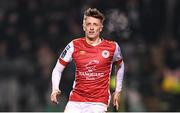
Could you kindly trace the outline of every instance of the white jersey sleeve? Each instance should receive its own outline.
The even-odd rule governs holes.
[[[120,92],[122,88],[122,84],[124,73],[124,64],[122,56],[121,50],[118,44],[116,42],[116,47],[115,52],[113,58],[113,62],[117,63],[115,64],[120,64],[120,68],[118,68],[116,75],[116,81],[115,84],[116,82],[116,86],[115,90],[116,92]]]
[[[71,41],[65,48],[61,54],[59,58],[59,62],[63,65],[66,66],[68,62],[72,61],[72,55],[74,50],[73,41]]]
[[[52,72],[52,91],[57,90],[59,90],[59,86],[61,78],[62,73],[65,67],[66,66],[64,66],[57,61],[57,62]]]
[[[113,58],[113,62],[121,63],[122,59],[121,49],[120,48],[118,44],[116,43],[115,42],[116,46],[116,47]]]
[[[115,90],[116,92],[120,92],[122,88],[122,85],[124,73],[124,63],[122,60],[121,65],[121,67],[117,70],[116,81],[116,89]]]
[[[73,42],[71,41],[65,48],[61,54],[58,61],[57,62],[52,72],[52,91],[57,90],[59,90],[59,86],[61,78],[62,73],[64,69],[68,62],[70,62],[72,59],[72,54],[74,49],[73,46]]]

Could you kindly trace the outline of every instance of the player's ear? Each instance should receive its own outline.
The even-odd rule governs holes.
[[[100,29],[101,32],[103,28],[103,24]]]
[[[83,22],[82,27],[83,25],[83,29],[85,32],[85,27]]]

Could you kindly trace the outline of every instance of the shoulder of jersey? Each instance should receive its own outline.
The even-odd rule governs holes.
[[[84,40],[83,36],[82,38],[77,38],[72,40],[73,42],[77,42],[82,41]]]
[[[105,42],[109,44],[115,44],[117,42],[110,40],[108,40],[104,39]]]

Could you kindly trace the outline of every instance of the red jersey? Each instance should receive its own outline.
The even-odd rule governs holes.
[[[103,39],[99,45],[93,46],[87,43],[85,39],[86,38],[80,38],[72,41],[68,44],[62,53],[59,59],[60,63],[65,66],[66,64],[72,60],[74,60],[76,68],[74,85],[69,97],[69,101],[88,102],[101,102],[105,104],[108,104],[109,99],[110,95],[109,90],[110,78],[111,70],[113,62],[120,63],[121,63],[122,59],[120,48],[117,43],[112,41],[108,41]]]

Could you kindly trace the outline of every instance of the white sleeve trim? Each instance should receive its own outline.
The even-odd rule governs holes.
[[[118,69],[116,77],[116,87],[115,91],[118,92],[120,92],[122,88],[122,85],[124,73],[124,63],[122,60],[121,65],[122,66]]]
[[[72,61],[72,56],[74,49],[73,41],[71,41],[65,48],[61,54],[60,57],[62,59],[66,62],[68,62]]]
[[[62,73],[65,67],[64,65],[63,67],[63,65],[58,62],[60,61],[57,61],[56,65],[53,70],[52,75],[52,91],[57,90],[59,90],[59,86],[61,78]]]
[[[115,41],[116,47],[113,58],[113,62],[115,62],[121,60],[122,58],[121,50],[118,44],[117,45],[117,41],[116,43]]]

